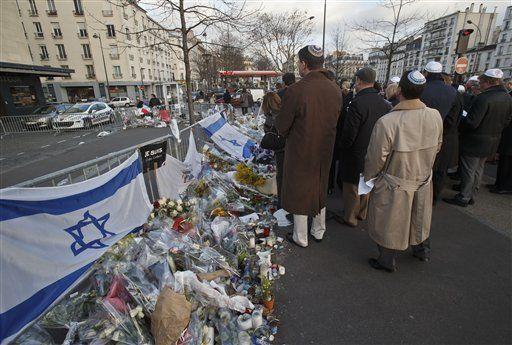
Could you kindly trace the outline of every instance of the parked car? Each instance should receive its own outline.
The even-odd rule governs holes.
[[[63,112],[73,105],[69,103],[51,103],[46,105],[36,108],[25,121],[24,124],[27,129],[34,129],[32,130],[52,128],[55,117]]]
[[[120,107],[126,107],[135,106],[135,102],[128,97],[116,97],[112,99],[108,104],[111,108]]]
[[[54,128],[62,129],[89,128],[100,123],[113,122],[114,120],[114,113],[112,108],[104,102],[93,102],[91,103],[78,103],[69,108],[63,114],[58,115],[54,122]]]

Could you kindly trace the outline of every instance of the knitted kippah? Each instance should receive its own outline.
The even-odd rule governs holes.
[[[316,45],[309,45],[308,48],[309,53],[314,56],[317,57],[322,57],[324,54],[323,49],[320,47]]]
[[[417,85],[421,85],[426,83],[426,79],[423,75],[423,74],[416,70],[410,72],[407,77],[410,82]]]

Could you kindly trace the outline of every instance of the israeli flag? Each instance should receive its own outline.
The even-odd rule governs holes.
[[[79,282],[93,263],[115,243],[129,233],[139,228],[146,220],[152,208],[147,193],[142,173],[141,163],[137,152],[122,164],[109,172],[92,179],[79,183],[57,187],[27,188],[9,188],[0,190],[0,339],[2,344],[7,343],[44,313]]]
[[[208,136],[213,140],[216,145],[236,159],[243,161],[252,157],[252,150],[256,143],[230,125],[220,113],[217,113],[200,121],[199,123],[204,129]]]

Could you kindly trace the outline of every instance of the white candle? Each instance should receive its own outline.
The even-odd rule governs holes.
[[[254,310],[252,314],[252,327],[255,329],[261,326],[263,322],[261,310]]]
[[[253,247],[254,249],[256,245],[255,242],[255,237],[250,237],[249,242],[249,248],[253,249]]]
[[[279,266],[279,273],[280,275],[284,275],[285,273],[285,267],[283,266]]]
[[[248,330],[252,328],[252,319],[250,315],[248,314],[243,314],[239,316],[237,320],[238,328],[243,331],[244,331]]]

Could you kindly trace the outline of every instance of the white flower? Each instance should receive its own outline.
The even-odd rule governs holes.
[[[182,205],[183,203],[184,202],[180,199],[178,199],[177,202],[178,205]]]
[[[150,214],[150,219],[154,219],[155,218],[155,214],[153,213]]]
[[[197,203],[197,199],[196,198],[192,198],[191,200],[190,198],[190,203],[191,205],[195,205]]]
[[[178,214],[179,213],[175,210],[171,212],[171,216],[174,217],[176,217]]]
[[[182,212],[183,210],[182,206],[178,205],[176,209],[178,212]]]
[[[175,206],[175,202],[174,201],[170,201],[169,204],[172,208],[173,207]]]
[[[167,200],[166,198],[162,198],[158,200],[158,202],[160,205],[164,205],[167,201]]]

